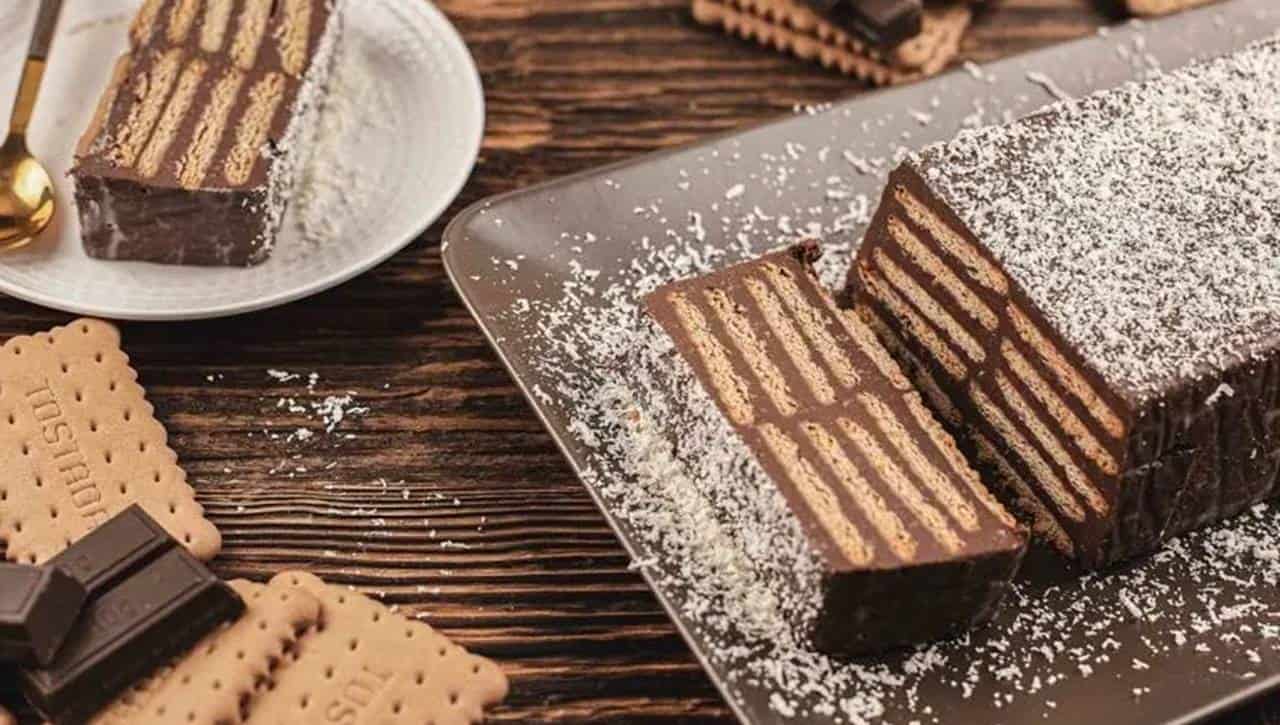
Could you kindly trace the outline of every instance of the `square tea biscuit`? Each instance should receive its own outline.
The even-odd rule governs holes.
[[[272,580],[272,587],[283,581],[307,591],[321,600],[321,625],[298,639],[294,661],[283,664],[249,705],[249,725],[304,722],[330,722],[351,725],[381,725],[406,724],[461,725],[482,720],[485,707],[504,699],[508,688],[506,677],[494,663],[466,651],[422,622],[406,618],[378,602],[345,587],[329,585],[307,572],[283,572]]]
[[[12,338],[0,348],[0,471],[0,540],[6,542],[8,560],[33,563],[43,562],[135,502],[202,561],[212,559],[220,549],[220,533],[206,520],[173,450],[167,446],[167,432],[156,419],[125,353],[121,350],[118,329],[102,321],[83,319],[47,332]]]

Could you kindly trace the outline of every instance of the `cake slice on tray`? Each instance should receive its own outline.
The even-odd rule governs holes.
[[[810,242],[708,275],[661,287],[646,299],[646,308],[673,340],[678,351],[784,497],[821,565],[821,605],[811,628],[815,646],[839,655],[864,653],[957,633],[991,616],[1021,562],[1027,534],[987,490],[872,331],[854,314],[839,309],[811,271],[819,248]]]
[[[146,0],[130,27],[130,50],[119,58],[91,123],[78,144],[73,171],[84,247],[90,257],[178,264],[244,266],[262,263],[270,253],[296,177],[296,168],[322,99],[341,27],[338,0]]]
[[[1147,551],[1191,528],[1237,513],[1274,494],[1280,475],[1280,143],[1280,40],[1269,40],[1230,56],[1058,106],[1008,126],[971,131],[912,155],[892,175],[848,280],[847,295],[900,353],[979,456],[1003,470],[1041,529],[1088,566],[1099,567]]]

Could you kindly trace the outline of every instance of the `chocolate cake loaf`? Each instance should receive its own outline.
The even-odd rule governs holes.
[[[1270,40],[1225,58],[1061,105],[1011,125],[972,131],[911,156],[892,175],[848,280],[848,296],[899,352],[935,403],[981,458],[1005,473],[1041,529],[1088,566],[1097,567],[1146,551],[1179,533],[1235,513],[1276,493],[1280,456],[1280,95],[1280,40]]]
[[[294,181],[296,161],[321,100],[341,26],[336,0],[146,0],[130,27],[130,50],[117,61],[110,82],[78,147],[73,172],[84,247],[88,255],[102,259],[137,260],[176,264],[246,266],[267,259]]]
[[[811,273],[817,246],[806,244],[699,278],[678,282],[655,291],[645,302],[650,313],[674,340],[675,346],[782,493],[822,564],[821,607],[811,632],[816,646],[827,652],[852,655],[958,632],[991,616],[1026,550],[1026,534],[986,489],[871,330],[853,314],[840,310]]]

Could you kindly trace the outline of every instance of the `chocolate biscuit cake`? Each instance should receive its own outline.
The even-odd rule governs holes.
[[[130,29],[130,50],[119,58],[92,121],[78,145],[73,174],[85,251],[95,258],[182,264],[246,266],[268,258],[294,180],[298,151],[319,106],[341,25],[337,0],[145,0]]]
[[[1012,125],[971,131],[912,155],[892,174],[848,280],[847,294],[867,321],[875,325],[979,457],[1003,473],[1041,529],[1088,566],[1099,567],[1151,549],[1183,531],[1234,514],[1276,493],[1280,458],[1280,83],[1280,38],[1249,47],[1237,54],[1056,106]]]
[[[828,653],[855,654],[933,638],[960,631],[991,616],[1026,550],[1026,533],[986,489],[869,327],[853,314],[839,309],[811,272],[818,247],[808,243],[706,276],[676,282],[651,293],[645,305],[783,496],[821,564],[821,604],[811,632],[815,645]]]

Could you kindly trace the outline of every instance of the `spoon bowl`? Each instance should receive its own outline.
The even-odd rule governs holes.
[[[16,249],[29,243],[45,229],[53,217],[55,208],[53,183],[46,169],[30,154],[23,135],[11,134],[0,148],[0,250]]]

